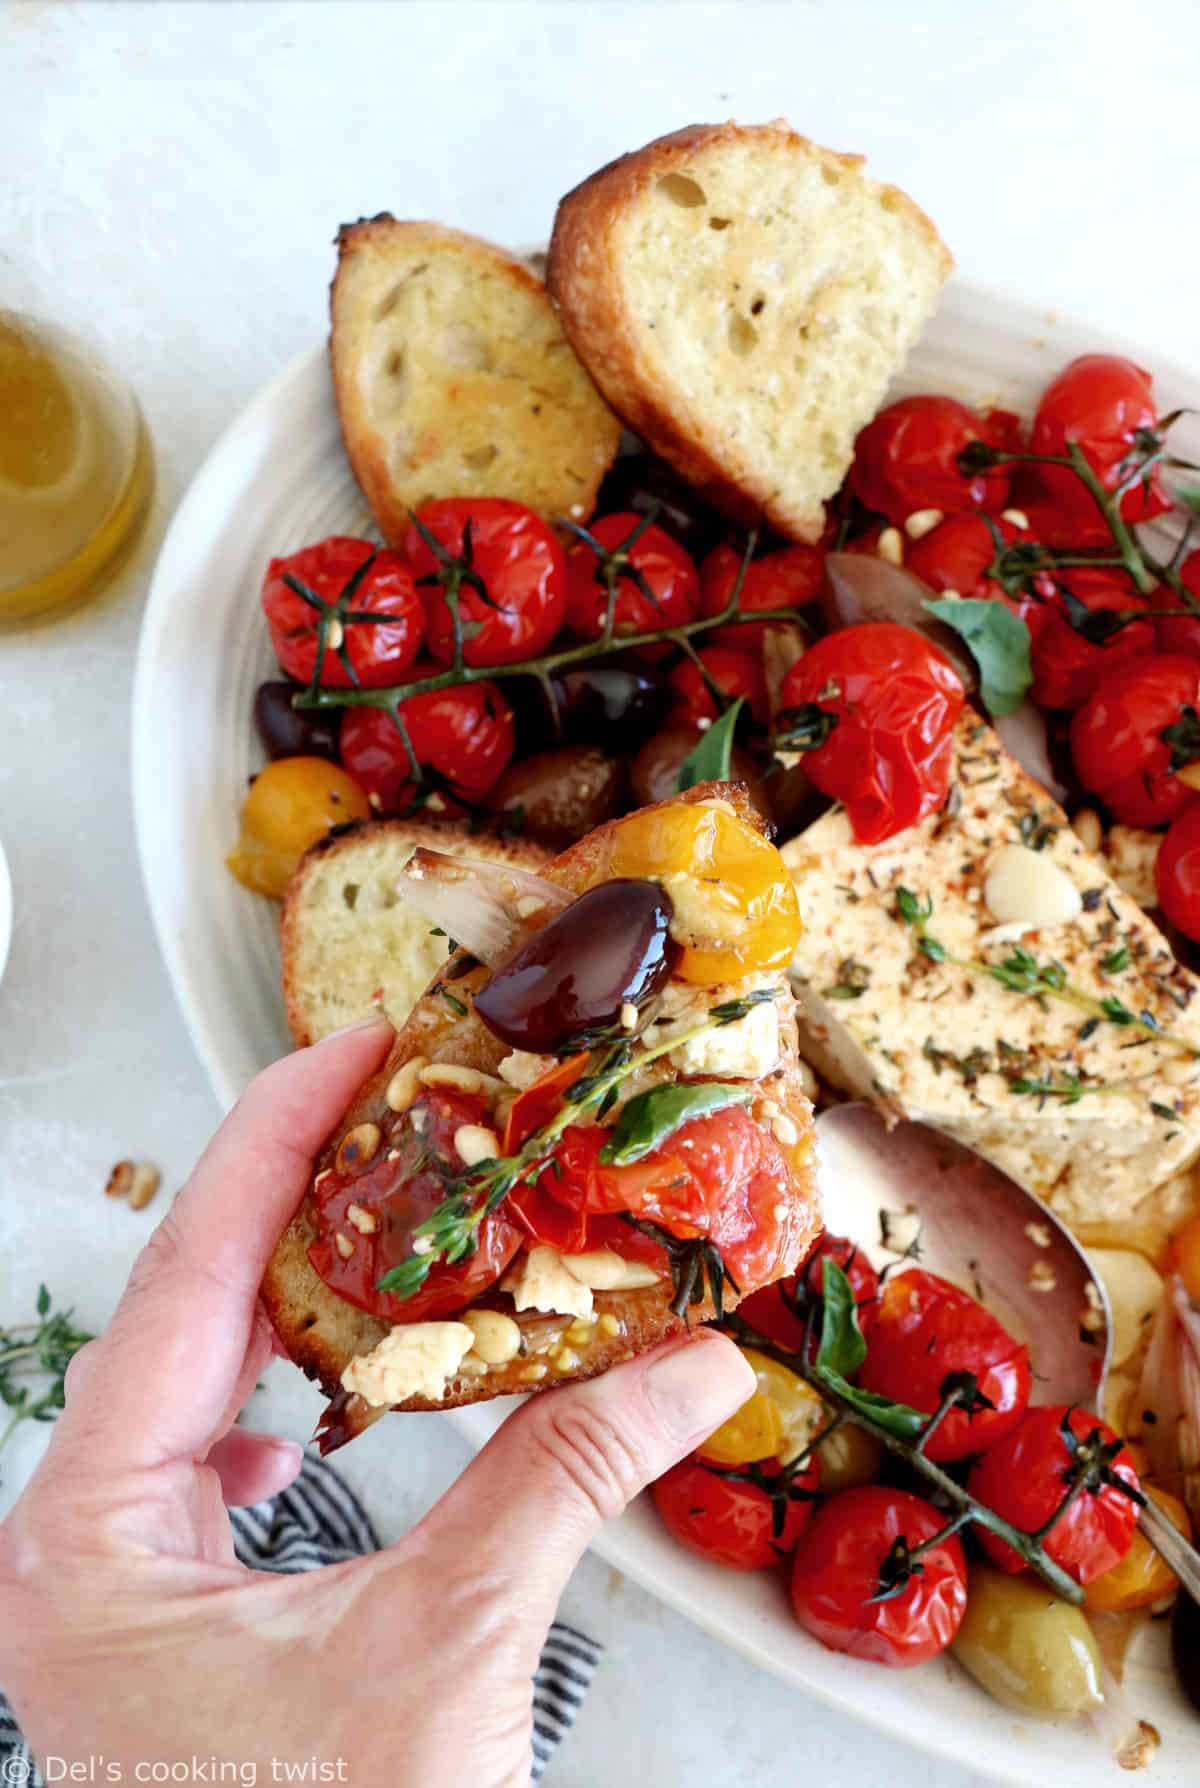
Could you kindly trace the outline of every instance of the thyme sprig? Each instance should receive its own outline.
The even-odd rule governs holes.
[[[904,887],[896,888],[896,909],[898,917],[915,931],[918,951],[930,961],[945,963],[994,980],[1011,991],[1070,1004],[1097,1022],[1109,1023],[1194,1058],[1200,1057],[1200,1047],[1186,1038],[1163,1030],[1147,1010],[1136,1014],[1116,995],[1098,998],[1069,982],[1064,965],[1053,958],[1041,961],[1020,945],[999,963],[954,955],[927,929],[934,910],[930,896],[921,897]],[[1087,1092],[1100,1090],[1088,1085]]]
[[[403,1300],[421,1288],[435,1263],[455,1264],[476,1252],[480,1225],[518,1185],[528,1181],[550,1164],[553,1148],[567,1126],[586,1113],[598,1115],[610,1108],[623,1082],[634,1072],[700,1036],[743,1018],[754,1006],[775,997],[773,990],[764,988],[710,1008],[703,1020],[657,1044],[635,1046],[632,1040],[590,1049],[588,1070],[565,1092],[561,1107],[545,1124],[534,1130],[515,1154],[483,1161],[465,1173],[447,1178],[446,1195],[429,1217],[414,1229],[410,1254],[378,1280],[376,1288]],[[700,1301],[691,1295],[697,1281],[692,1273],[685,1303]],[[730,1280],[721,1262],[718,1283]]]
[[[73,1311],[53,1311],[51,1295],[43,1283],[38,1290],[35,1307],[37,1320],[9,1328],[0,1327],[0,1400],[11,1413],[0,1435],[0,1450],[7,1444],[22,1421],[52,1422],[65,1405],[65,1375],[71,1359],[93,1336],[71,1322]]]

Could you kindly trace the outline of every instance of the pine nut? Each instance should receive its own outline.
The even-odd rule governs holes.
[[[777,1142],[786,1147],[794,1146],[798,1140],[799,1133],[794,1121],[785,1113],[781,1113],[770,1121],[772,1132]]]
[[[1001,519],[1008,522],[1013,526],[1022,530],[1028,530],[1030,524],[1026,512],[1017,508],[1010,508],[1003,511]]]
[[[381,1132],[379,1126],[369,1121],[353,1127],[340,1141],[335,1159],[338,1171],[345,1173],[368,1163],[375,1156],[381,1141]]]
[[[131,1185],[129,1191],[129,1205],[132,1210],[143,1210],[153,1199],[157,1193],[161,1184],[161,1175],[158,1169],[149,1163],[139,1163],[134,1169]]]
[[[351,1203],[347,1208],[347,1218],[358,1232],[365,1235],[375,1233],[378,1228],[378,1221],[375,1215],[356,1203]]]
[[[659,1274],[645,1263],[626,1259],[612,1250],[602,1249],[583,1254],[562,1257],[562,1264],[574,1279],[593,1290],[608,1291],[624,1291],[644,1288],[659,1282]]]
[[[326,646],[328,650],[336,652],[342,645],[344,641],[344,629],[341,619],[335,615],[330,619],[326,631]]]
[[[428,1065],[427,1057],[416,1055],[398,1069],[389,1081],[385,1094],[385,1102],[393,1112],[402,1113],[408,1110],[419,1095],[421,1073]]]
[[[106,1195],[114,1198],[127,1196],[133,1183],[134,1165],[132,1161],[124,1160],[117,1163],[112,1169],[105,1187]]]
[[[610,1338],[615,1337],[621,1333],[621,1322],[610,1312],[606,1312],[599,1317],[598,1326],[601,1333]]]
[[[1094,854],[1100,850],[1104,838],[1100,818],[1093,810],[1084,808],[1074,816],[1072,823],[1073,830],[1086,850]]]
[[[944,518],[944,512],[937,508],[926,508],[911,513],[905,520],[904,531],[911,540],[919,540],[939,525]]]
[[[547,1365],[541,1362],[534,1362],[522,1369],[518,1374],[519,1381],[529,1383],[538,1382],[547,1376],[549,1369]]]
[[[471,1352],[487,1365],[503,1365],[516,1358],[520,1350],[521,1334],[519,1326],[512,1318],[501,1312],[490,1310],[467,1310],[459,1319],[469,1327],[475,1337]]]
[[[900,566],[903,561],[903,539],[899,530],[893,526],[883,530],[878,539],[876,546],[876,555],[892,565]]]
[[[349,1259],[354,1251],[354,1242],[342,1232],[336,1232],[335,1237],[335,1245],[340,1258]]]
[[[467,1168],[472,1168],[487,1160],[495,1160],[500,1154],[499,1140],[495,1132],[485,1126],[474,1124],[462,1124],[455,1130],[454,1147]]]
[[[421,1084],[426,1087],[448,1087],[466,1094],[490,1096],[503,1089],[504,1083],[495,1077],[474,1069],[458,1064],[436,1063],[421,1068],[419,1076]]]

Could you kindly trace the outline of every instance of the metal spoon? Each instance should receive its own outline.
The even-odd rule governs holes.
[[[890,1129],[873,1106],[853,1104],[831,1107],[816,1119],[826,1228],[854,1238],[877,1266],[899,1259],[919,1225],[921,1265],[970,1291],[1030,1347],[1035,1401],[1101,1409],[1109,1361],[1111,1313],[1104,1287],[1093,1274],[1084,1251],[1047,1206],[975,1151],[920,1123],[900,1122]],[[1138,1512],[1144,1534],[1193,1597],[1200,1599],[1200,1556],[1150,1500]]]

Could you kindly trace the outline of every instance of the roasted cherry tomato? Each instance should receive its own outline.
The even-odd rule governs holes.
[[[1072,553],[1103,553],[1112,551],[1111,534],[1100,510],[1093,505],[1087,510],[1076,508],[1068,510],[1045,498],[1031,483],[1029,493],[1014,491],[1013,509],[1024,517],[1026,537],[1045,547]],[[1015,469],[1014,484],[1029,483],[1036,467],[1023,466]]]
[[[371,817],[371,807],[362,787],[342,768],[319,757],[280,758],[268,764],[255,778],[242,808],[240,837],[226,863],[243,885],[263,894],[282,896],[302,854],[335,826]]]
[[[1083,567],[1057,572],[1046,585],[1047,613],[1033,640],[1031,663],[1034,677],[1033,696],[1044,707],[1070,709],[1082,705],[1102,681],[1120,665],[1154,650],[1155,628],[1153,620],[1134,620],[1115,625],[1103,619],[1110,615],[1126,615],[1149,606],[1125,572],[1115,568]],[[1064,591],[1089,612],[1083,617],[1073,607]]]
[[[568,1125],[554,1151],[554,1166],[542,1173],[538,1183],[551,1197],[574,1209],[601,1214],[633,1213],[684,1240],[703,1236],[716,1243],[731,1275],[739,1285],[771,1280],[790,1261],[806,1211],[796,1198],[796,1183],[782,1146],[739,1105],[682,1124],[662,1145],[636,1163],[624,1166],[608,1165],[599,1158],[610,1132],[601,1125]]]
[[[962,681],[944,654],[918,632],[893,622],[864,624],[840,630],[815,643],[789,671],[782,684],[780,728],[791,740],[807,736],[805,767],[816,786],[843,802],[858,842],[868,844],[880,842],[933,813],[944,803],[949,788],[954,727],[966,699]]]
[[[1174,615],[1159,618],[1156,627],[1159,649],[1167,653],[1188,653],[1200,657],[1200,550],[1187,555],[1180,567],[1180,576],[1196,605],[1195,612],[1189,610],[1184,599],[1165,584],[1155,592],[1155,607],[1178,610],[1178,618]]]
[[[910,1667],[937,1655],[951,1643],[962,1620],[967,1604],[966,1564],[960,1541],[954,1535],[929,1548],[910,1570],[905,1568],[904,1552],[934,1538],[946,1525],[946,1518],[924,1500],[900,1490],[867,1485],[836,1495],[819,1510],[798,1544],[791,1579],[791,1599],[798,1622],[828,1648],[892,1667]],[[898,1593],[875,1599],[899,1583]]]
[[[1200,659],[1183,655],[1153,655],[1131,661],[1106,675],[1086,703],[1073,716],[1070,735],[1073,760],[1084,787],[1101,798],[1122,824],[1147,828],[1170,822],[1197,793],[1173,773],[1200,759]]]
[[[675,971],[683,980],[710,986],[737,980],[751,973],[786,967],[793,957],[800,935],[799,909],[794,885],[777,850],[754,827],[718,806],[682,802],[629,815],[614,827],[608,864],[600,868],[601,877],[644,877],[661,882],[675,905],[670,934],[682,947]]]
[[[738,602],[738,613],[748,615],[761,610],[800,609],[818,600],[822,592],[825,548],[819,545],[793,544],[754,559],[747,567]],[[700,567],[701,613],[705,617],[719,614],[727,607],[741,569],[743,555],[727,545],[719,545],[707,556]],[[768,624],[738,622],[704,636],[707,642],[758,652]]]
[[[704,668],[687,658],[674,668],[667,679],[673,703],[667,722],[673,726],[694,726],[701,722],[712,723],[720,712],[710,686],[714,684],[728,702],[740,697],[745,699],[752,717],[762,725],[768,718],[767,692],[761,658],[749,652],[721,645],[703,647],[698,654]]]
[[[1087,1590],[1086,1603],[1089,1608],[1102,1612],[1128,1612],[1141,1607],[1149,1607],[1174,1593],[1179,1587],[1178,1579],[1139,1528],[1135,1533],[1129,1550],[1117,1565],[1091,1582]],[[1190,1543],[1192,1526],[1187,1508],[1179,1499],[1155,1485],[1145,1485],[1145,1493]]]
[[[1007,518],[987,518],[973,511],[950,515],[907,547],[904,563],[907,570],[940,593],[949,591],[972,600],[1001,600],[1025,621],[1033,635],[1047,614],[1044,597],[1035,591],[1011,597],[988,572],[1002,551],[1030,539],[1026,531]]]
[[[384,686],[402,681],[417,656],[425,631],[425,614],[410,568],[399,553],[356,538],[334,536],[287,557],[271,559],[260,595],[274,650],[283,669],[300,684],[311,684],[321,654],[320,684],[333,688]],[[320,632],[324,632],[324,651],[320,649]]]
[[[477,1251],[455,1265],[435,1264],[421,1288],[404,1300],[377,1288],[377,1280],[410,1256],[413,1232],[444,1199],[447,1177],[465,1168],[454,1142],[461,1125],[488,1125],[487,1107],[481,1098],[444,1089],[426,1091],[393,1134],[358,1166],[334,1167],[316,1183],[317,1238],[307,1252],[314,1270],[337,1295],[390,1323],[404,1323],[447,1317],[468,1306],[498,1279],[520,1247],[523,1233],[499,1212],[482,1220]],[[364,1227],[364,1215],[375,1227]]]
[[[1193,1303],[1200,1307],[1200,1214],[1191,1218],[1172,1235],[1169,1253],[1170,1270],[1179,1274]]]
[[[399,706],[417,759],[435,785],[427,806],[431,813],[456,811],[455,800],[477,805],[488,795],[512,756],[514,736],[511,712],[498,686],[487,681],[409,697]],[[409,760],[400,734],[388,712],[369,708],[349,709],[341,731],[342,762],[386,811],[404,811],[414,797]]]
[[[630,511],[604,516],[590,525],[589,534],[602,550],[600,555],[582,539],[572,546],[567,556],[568,620],[574,632],[584,638],[596,638],[604,631],[611,589],[614,593],[614,624],[618,634],[641,633],[687,623],[696,618],[700,602],[699,581],[694,563],[682,546],[661,528]]]
[[[1138,1502],[1125,1491],[1139,1491],[1138,1476],[1131,1457],[1114,1431],[1093,1414],[1060,1406],[1042,1406],[1028,1410],[1018,1426],[983,1455],[971,1472],[968,1488],[975,1497],[1020,1530],[1030,1533],[1040,1530],[1063,1504],[1077,1477],[1086,1484],[1043,1538],[1047,1554],[1082,1586],[1112,1569],[1128,1553],[1137,1526]],[[984,1528],[975,1530],[986,1552],[1001,1569],[1015,1574],[1025,1567],[1012,1547]]]
[[[1141,457],[1154,453],[1161,444],[1150,375],[1130,361],[1117,355],[1082,355],[1068,364],[1046,389],[1039,403],[1031,436],[1031,449],[1038,454],[1065,455],[1069,444],[1075,441],[1109,493],[1126,483]],[[1121,516],[1128,522],[1142,522],[1167,511],[1171,506],[1156,469],[1136,478],[1121,497]],[[1033,469],[1043,490],[1063,510],[1095,511],[1096,504],[1076,474],[1068,467],[1038,466]]]
[[[426,606],[428,650],[435,659],[448,665],[454,659],[454,623],[451,597],[456,597],[463,628],[463,659],[471,667],[513,663],[546,651],[563,622],[566,609],[566,558],[553,529],[522,504],[502,498],[446,498],[426,503],[419,509],[405,539],[405,553]]]
[[[882,514],[895,526],[902,526],[911,513],[932,507],[947,512],[975,508],[1001,511],[1008,497],[1010,474],[1007,465],[968,477],[959,467],[959,456],[975,440],[997,448],[1012,448],[1011,432],[1007,422],[984,416],[951,397],[918,394],[887,406],[858,434],[847,486],[866,508]]]
[[[759,1462],[774,1454],[788,1464],[810,1448],[830,1422],[830,1413],[817,1392],[795,1372],[751,1347],[741,1349],[756,1375],[757,1391],[705,1440],[698,1450],[703,1459],[726,1467]]]
[[[1172,822],[1158,853],[1155,866],[1157,902],[1169,921],[1188,937],[1200,941],[1200,799],[1191,804]]]
[[[761,1334],[787,1350],[798,1352],[803,1344],[805,1328],[804,1314],[810,1301],[819,1303],[824,1287],[824,1258],[832,1257],[848,1277],[854,1295],[861,1329],[866,1333],[872,1321],[879,1294],[879,1276],[866,1256],[852,1240],[824,1232],[798,1273],[764,1287],[742,1300],[738,1313]],[[819,1339],[821,1326],[819,1307],[814,1314],[814,1343]]]
[[[965,1292],[924,1269],[911,1269],[890,1278],[879,1297],[858,1382],[865,1388],[932,1415],[955,1388],[971,1394],[971,1400],[951,1409],[926,1440],[924,1451],[936,1462],[959,1460],[990,1446],[1017,1426],[1027,1406],[1033,1382],[1027,1347],[1016,1342],[990,1312]]]
[[[729,1569],[747,1571],[763,1569],[788,1557],[811,1519],[819,1473],[814,1463],[794,1475],[782,1469],[778,1460],[766,1459],[755,1469],[736,1477],[692,1457],[679,1463],[653,1484],[651,1492],[657,1511],[670,1532],[686,1548]]]

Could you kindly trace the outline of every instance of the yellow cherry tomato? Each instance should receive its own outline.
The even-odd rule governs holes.
[[[753,1349],[745,1348],[742,1353],[755,1372],[758,1386],[752,1396],[705,1441],[699,1450],[704,1457],[724,1466],[736,1466],[776,1456],[785,1463],[795,1458],[829,1421],[828,1411],[815,1391],[794,1373]]]
[[[631,815],[616,826],[607,876],[649,879],[661,883],[675,904],[670,934],[682,947],[677,972],[685,981],[710,986],[737,980],[751,973],[786,967],[795,952],[801,929],[796,891],[779,853],[763,836],[721,805],[679,803]]]
[[[1190,1298],[1194,1301],[1200,1301],[1200,1215],[1193,1218],[1174,1234],[1170,1247],[1169,1260],[1171,1268],[1181,1276]]]
[[[1130,1549],[1117,1565],[1090,1583],[1086,1592],[1086,1605],[1093,1610],[1109,1613],[1126,1612],[1153,1604],[1172,1594],[1179,1587],[1177,1579],[1138,1528],[1134,1534]],[[1192,1529],[1187,1509],[1176,1497],[1150,1483],[1142,1488],[1186,1539],[1191,1539]]]
[[[301,855],[334,826],[371,816],[370,804],[361,787],[339,766],[319,757],[282,758],[269,763],[254,780],[243,806],[239,842],[226,860],[231,871],[246,887],[271,896],[282,896]]]
[[[879,1477],[884,1458],[884,1448],[874,1435],[846,1420],[819,1442],[816,1452],[820,1468],[821,1492],[830,1494],[872,1483]]]

